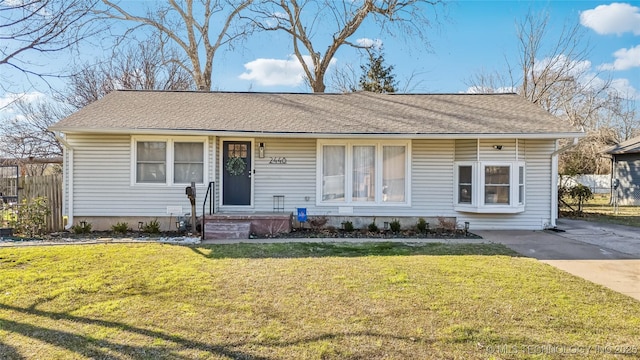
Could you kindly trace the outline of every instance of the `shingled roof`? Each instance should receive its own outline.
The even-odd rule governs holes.
[[[50,130],[71,133],[151,133],[158,132],[193,133],[198,132],[221,133],[237,133],[288,136],[396,135],[418,137],[474,135],[491,136],[515,136],[550,138],[577,136],[580,132],[568,124],[515,94],[379,94],[367,92],[340,94],[320,94],[209,92],[138,91],[115,91],[89,105],[52,126]]]
[[[616,155],[623,154],[629,154],[640,153],[640,136],[630,139],[608,148],[604,150],[604,154],[605,153]]]

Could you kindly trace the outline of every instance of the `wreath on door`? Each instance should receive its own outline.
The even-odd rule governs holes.
[[[246,162],[240,157],[235,156],[233,157],[229,157],[226,163],[225,168],[228,173],[233,176],[237,176],[242,174],[245,172],[246,168]]]

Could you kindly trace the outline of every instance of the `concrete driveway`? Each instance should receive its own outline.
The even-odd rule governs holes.
[[[640,300],[640,228],[589,222],[580,220],[560,219],[558,225],[559,232],[545,231],[476,231],[484,240],[503,244],[523,255],[537,259],[567,272]]]

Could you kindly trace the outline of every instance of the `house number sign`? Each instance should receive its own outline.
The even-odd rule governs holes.
[[[269,163],[270,164],[286,164],[287,162],[287,161],[286,157],[271,157]]]

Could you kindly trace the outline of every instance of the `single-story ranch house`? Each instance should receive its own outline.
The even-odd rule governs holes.
[[[157,219],[164,229],[174,229],[176,217],[192,210],[184,188],[195,181],[197,216],[202,215],[203,201],[211,183],[214,213],[249,218],[278,212],[295,215],[298,209],[306,209],[307,216],[327,216],[330,225],[338,226],[347,219],[359,228],[375,219],[380,224],[388,219],[399,219],[405,225],[415,224],[416,219],[454,218],[461,224],[468,221],[471,229],[541,229],[555,226],[557,215],[557,175],[558,139],[579,137],[583,134],[516,94],[380,94],[364,92],[341,94],[319,94],[139,91],[115,91],[50,127],[64,145],[64,211],[72,225],[85,220],[96,229],[109,229],[111,225],[124,220],[130,224]]]
[[[605,150],[604,152],[610,155],[612,160],[612,169],[611,174],[614,187],[612,195],[617,201],[617,205],[640,205],[640,136],[639,136],[620,143]]]

